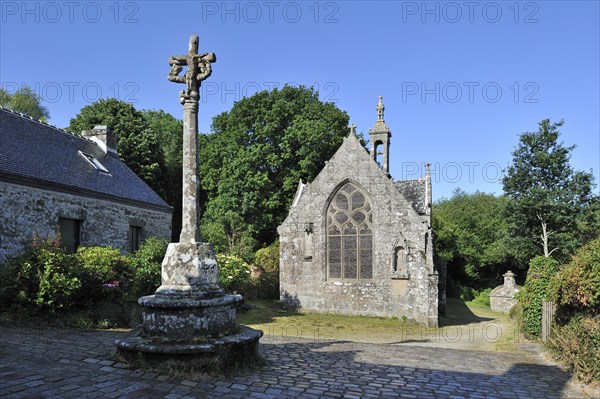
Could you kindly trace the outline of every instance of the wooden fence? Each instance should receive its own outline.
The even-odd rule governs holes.
[[[543,342],[546,342],[550,334],[550,333],[556,310],[556,305],[550,301],[544,301],[542,308],[542,335],[541,337]]]

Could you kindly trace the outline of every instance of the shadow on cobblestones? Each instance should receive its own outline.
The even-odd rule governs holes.
[[[291,397],[310,398],[333,397],[357,398],[363,397],[450,398],[542,398],[593,397],[569,383],[570,376],[557,367],[546,364],[530,354],[498,353],[406,346],[397,346],[334,341],[321,341],[284,338],[273,338],[261,344],[260,350],[266,360],[266,365],[258,370],[232,377],[188,379],[128,369],[126,365],[113,361],[114,339],[123,336],[126,332],[55,330],[20,328],[0,325],[0,398],[208,398],[280,398]]]

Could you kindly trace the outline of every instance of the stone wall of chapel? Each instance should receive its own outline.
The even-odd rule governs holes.
[[[430,233],[430,216],[416,213],[397,190],[388,176],[379,169],[356,139],[348,137],[337,152],[313,182],[306,186],[296,206],[292,208],[285,222],[279,227],[280,243],[280,286],[282,299],[291,303],[295,303],[305,310],[355,315],[407,317],[412,320],[429,325],[438,325],[438,300],[437,275],[434,271],[432,253],[428,239]],[[373,280],[350,281],[328,280],[327,275],[326,249],[327,239],[325,226],[327,206],[339,187],[349,181],[361,187],[371,202],[373,210],[373,239],[374,243]],[[409,252],[407,256],[406,272],[393,274],[395,250],[400,242],[405,242]]]

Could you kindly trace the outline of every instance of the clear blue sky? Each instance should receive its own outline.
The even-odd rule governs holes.
[[[113,97],[132,102],[138,109],[162,109],[180,118],[182,110],[177,98],[181,86],[167,81],[168,57],[186,53],[190,33],[200,35],[200,52],[216,52],[218,59],[211,76],[204,84],[199,117],[200,131],[209,132],[212,117],[231,108],[242,96],[287,83],[313,85],[320,90],[321,100],[336,102],[366,136],[375,121],[377,97],[382,95],[386,107],[385,118],[392,131],[390,171],[395,179],[419,177],[424,162],[433,163],[434,198],[449,197],[455,188],[501,193],[500,173],[509,163],[520,132],[537,130],[537,122],[545,118],[565,121],[561,136],[567,145],[576,144],[571,163],[578,170],[593,170],[598,184],[600,164],[599,1],[459,1],[455,2],[389,1],[201,1],[108,1],[38,2],[2,1],[0,5],[0,84],[9,92],[26,83],[44,97],[54,125],[65,128],[82,107],[101,97]]]

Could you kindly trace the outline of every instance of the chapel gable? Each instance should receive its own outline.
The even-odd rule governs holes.
[[[394,181],[389,173],[391,132],[385,121],[383,100],[379,97],[376,122],[369,132],[369,150],[365,149],[354,133],[354,124],[341,146],[311,183],[300,183],[287,218],[278,229],[280,237],[280,286],[282,301],[290,301],[304,310],[368,316],[404,317],[429,325],[438,325],[438,288],[439,276],[433,262],[433,232],[431,228],[431,179],[428,171],[424,178],[408,181]]]

